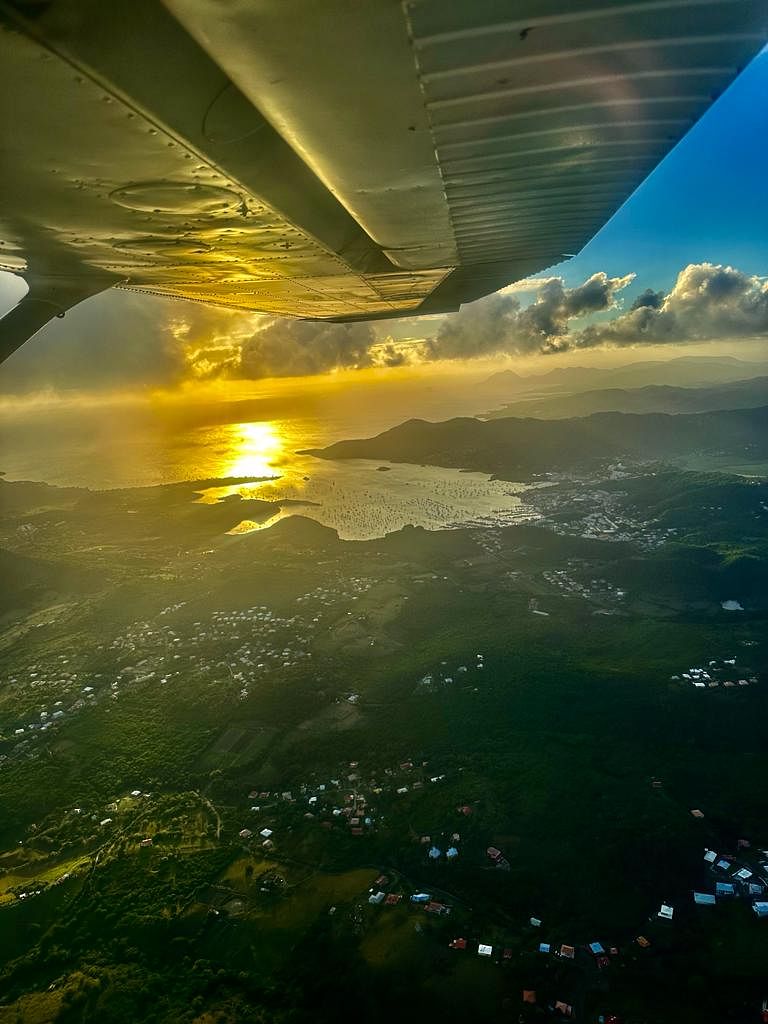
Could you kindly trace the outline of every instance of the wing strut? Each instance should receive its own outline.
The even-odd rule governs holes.
[[[114,277],[99,276],[74,279],[31,277],[27,279],[28,293],[6,314],[0,320],[0,362],[4,361],[55,317],[61,318],[78,303],[113,286],[116,282]]]

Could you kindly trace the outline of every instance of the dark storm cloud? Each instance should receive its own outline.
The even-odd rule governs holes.
[[[629,284],[633,277],[612,278],[600,271],[575,288],[566,288],[561,278],[551,278],[538,285],[535,301],[524,308],[515,294],[496,294],[463,307],[444,321],[435,337],[426,341],[423,347],[424,357],[431,360],[442,359],[471,358],[498,353],[521,354],[557,351],[565,341],[570,321],[578,317],[611,309],[615,305],[617,293]]]

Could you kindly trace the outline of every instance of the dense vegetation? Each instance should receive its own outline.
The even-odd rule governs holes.
[[[743,900],[699,911],[690,890],[713,886],[701,859],[705,846],[735,852],[740,838],[765,846],[766,706],[765,484],[672,471],[599,481],[620,514],[642,511],[651,533],[669,538],[657,546],[567,533],[592,491],[572,481],[551,489],[558,510],[538,525],[436,532],[408,529],[373,542],[340,542],[333,532],[298,516],[251,535],[224,535],[243,515],[241,503],[192,504],[197,485],[97,493],[1,483],[0,539],[15,583],[4,604],[0,648],[0,939],[1,1024],[255,1021],[424,1020],[536,1019],[552,999],[568,999],[582,1020],[612,1011],[631,1021],[753,1021],[763,992],[768,930]],[[455,421],[440,428],[406,425],[398,437],[438,437],[457,465],[491,426]],[[752,685],[700,691],[679,677],[687,667],[732,658]],[[352,791],[365,794],[372,824],[357,835],[331,812]],[[390,908],[368,905],[369,889],[380,872],[403,902]],[[432,917],[408,905],[410,892],[436,893],[452,914]],[[423,835],[444,848],[460,834],[458,863],[430,864]],[[538,954],[540,940],[580,947],[574,962]],[[603,971],[583,946],[597,939],[619,951]],[[43,733],[28,727],[59,702],[67,712]],[[677,908],[673,926],[655,917],[662,900]],[[509,870],[492,868],[487,847],[502,849]],[[494,945],[494,963],[475,956],[479,941]],[[734,614],[720,607],[724,597],[738,597],[745,610]],[[263,848],[257,829],[272,828],[275,847]],[[468,952],[447,948],[457,935],[469,938]],[[521,1003],[522,990],[537,990],[537,1006]]]

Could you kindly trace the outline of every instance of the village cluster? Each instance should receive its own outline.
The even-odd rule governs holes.
[[[473,661],[459,665],[454,669],[449,669],[447,661],[442,661],[437,669],[426,674],[418,680],[414,692],[416,694],[428,694],[452,687],[454,684],[471,685],[477,681],[477,673],[485,670],[485,661],[483,653],[477,653]]]
[[[396,798],[442,782],[447,778],[446,773],[431,773],[426,763],[417,766],[413,761],[406,761],[387,769],[364,781],[359,762],[353,761],[345,765],[338,775],[323,782],[304,782],[292,790],[250,790],[248,816],[259,815],[258,824],[250,823],[239,831],[239,838],[253,845],[257,843],[265,850],[272,850],[279,839],[281,822],[286,830],[292,830],[297,820],[295,807],[304,808],[300,815],[306,823],[315,822],[324,829],[342,828],[354,837],[364,836],[385,819],[375,805],[388,797]],[[433,863],[442,858],[443,853],[427,836],[420,839],[423,845],[431,844],[426,856]],[[452,845],[445,853],[448,861],[458,856],[458,850]],[[458,844],[461,836],[454,834],[451,842]]]
[[[0,752],[0,765],[11,757],[28,753],[35,738],[58,726],[67,714],[75,713],[97,700],[97,688],[101,687],[102,673],[87,674],[73,664],[74,656],[61,654],[46,663],[31,663],[24,671],[25,678],[18,674],[9,677],[7,681],[10,686],[24,686],[27,701],[37,705],[34,711],[28,711],[27,716],[5,733],[7,749]],[[57,700],[51,700],[51,696],[57,696]]]
[[[627,592],[603,578],[590,578],[586,583],[576,575],[587,568],[587,563],[581,560],[570,560],[564,569],[543,570],[541,576],[548,583],[567,595],[581,597],[587,600],[598,600],[618,603],[624,600]]]
[[[714,888],[713,892],[693,892],[694,903],[704,906],[715,905],[718,900],[740,898],[750,902],[753,912],[760,918],[768,918],[768,850],[759,850],[756,856],[748,859],[746,855],[752,850],[749,840],[739,839],[737,843],[737,854],[726,853],[720,854],[715,850],[707,849],[704,854],[704,860],[709,870],[710,880]]]
[[[299,614],[284,616],[263,605],[237,610],[213,610],[205,619],[171,625],[172,617],[185,606],[185,601],[162,608],[154,621],[137,621],[107,644],[99,644],[86,656],[99,663],[100,671],[85,667],[85,659],[74,652],[27,666],[8,679],[9,684],[22,688],[28,710],[0,736],[0,763],[18,756],[36,756],[35,741],[49,730],[59,728],[73,715],[106,699],[117,701],[126,690],[144,685],[164,685],[183,678],[221,679],[228,691],[235,688],[240,701],[248,698],[252,684],[268,673],[295,668],[312,659],[311,645],[326,613],[343,602],[356,601],[374,582],[364,577],[350,577],[334,584],[316,588],[296,597]]]
[[[670,676],[672,682],[681,682],[696,689],[707,689],[747,687],[757,684],[758,678],[754,670],[737,663],[737,657],[732,657],[708,660],[706,666],[693,666]]]
[[[740,899],[748,902],[757,918],[768,918],[768,850],[760,850],[750,858],[751,844],[746,838],[737,841],[738,855],[718,853],[706,848],[704,858],[713,892],[692,891],[693,904],[697,906],[714,906],[718,901]],[[621,959],[622,951],[619,946],[595,939],[581,945],[551,940],[531,943],[529,951],[544,957],[573,963],[578,969],[603,971]],[[500,965],[513,961],[520,954],[510,946],[490,942],[487,937],[459,935],[448,942],[448,948],[463,954],[473,952],[481,959]],[[394,890],[399,882],[389,874],[381,874],[369,890],[368,903],[386,908],[397,906],[406,896]],[[432,892],[417,891],[407,898],[411,906],[433,916],[447,917],[453,911],[450,903],[435,897]],[[663,927],[675,918],[675,906],[662,901],[658,910],[648,919]],[[547,1009],[563,1017],[574,1017],[574,1006],[565,998],[548,1001]],[[510,868],[501,850],[491,846],[485,851],[489,861],[498,868]],[[529,937],[544,925],[540,918],[532,916],[521,926]],[[648,949],[653,943],[647,935],[640,933],[635,938],[632,945],[641,950]],[[522,996],[523,1003],[539,1004],[536,989],[523,989]],[[431,846],[428,857],[442,857],[442,851]],[[694,816],[703,817],[702,811],[693,811]]]
[[[428,765],[406,761],[383,770],[365,784],[359,762],[351,762],[325,783],[301,784],[296,791],[250,791],[250,813],[259,815],[259,822],[241,830],[239,836],[251,851],[257,845],[274,857],[280,838],[281,807],[296,805],[304,807],[303,818],[326,829],[341,828],[353,836],[364,836],[386,820],[378,807],[388,796],[396,798],[448,779],[446,773],[431,774]],[[703,885],[691,890],[692,903],[698,906],[715,905],[719,900],[744,899],[758,917],[768,917],[768,850],[754,850],[747,839],[738,840],[738,854],[721,854],[706,848],[704,861],[712,892],[705,892]],[[409,892],[406,877],[391,868],[378,876],[364,897],[369,905],[386,909],[405,903],[415,910],[437,918],[451,915],[455,899],[443,889],[431,886]],[[575,962],[579,965],[605,970],[620,953],[618,945],[596,940],[581,945],[569,942],[539,941],[534,948],[541,955]],[[407,837],[407,843],[417,841],[423,849],[423,862],[426,866],[451,865],[462,857],[462,834],[448,827],[440,835],[428,834]],[[449,944],[450,949],[463,952],[474,950],[479,957],[502,963],[516,955],[511,947],[457,935]],[[511,864],[501,849],[490,844],[476,866],[509,872]],[[649,921],[672,922],[675,916],[675,906],[663,900]],[[458,804],[455,809],[458,818],[470,818],[475,811],[471,804]],[[652,940],[641,932],[632,943],[643,950],[652,945]],[[524,927],[536,930],[542,928],[542,920],[532,916]],[[698,807],[690,812],[697,819],[705,816]],[[434,878],[444,886],[447,876],[440,875]],[[284,819],[285,830],[292,831],[294,826]]]
[[[713,906],[721,899],[743,899],[750,903],[752,911],[760,918],[768,917],[768,850],[759,850],[755,857],[748,860],[745,854],[751,851],[751,843],[745,839],[740,839],[737,844],[740,854],[718,854],[715,850],[705,849],[704,857],[714,892],[691,891],[693,903],[699,906]],[[566,943],[538,942],[538,953],[571,960],[577,959],[580,952],[594,958],[595,965],[600,969],[610,966],[610,957],[619,956],[619,948],[596,940],[581,946]],[[392,906],[400,902],[402,895],[385,894],[384,890],[393,880],[386,875],[382,875],[374,882],[368,902],[372,904]],[[418,892],[410,895],[410,903],[433,913],[448,915],[452,907],[442,903],[435,903],[430,893]],[[486,852],[489,861],[498,868],[509,869],[509,864],[501,851],[491,845]],[[675,910],[673,905],[662,902],[654,918],[663,921],[673,921]],[[449,943],[449,948],[463,951],[471,949],[473,944],[465,937],[457,937]],[[483,941],[476,943],[476,952],[481,957],[492,958],[495,946]],[[511,959],[514,950],[502,946],[496,949],[496,959],[502,961]],[[641,933],[634,940],[639,947],[648,948],[652,942]],[[527,926],[536,929],[542,928],[542,920],[531,916]],[[442,852],[432,846],[428,853],[429,858],[442,856]],[[457,857],[458,851],[453,848],[453,855]]]

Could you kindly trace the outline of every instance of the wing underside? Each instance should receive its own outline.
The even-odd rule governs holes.
[[[719,95],[767,38],[763,0],[472,0],[415,0],[401,4],[387,0],[228,0],[19,0],[0,3],[0,40],[2,147],[0,151],[0,267],[26,279],[30,293],[0,327],[0,354],[6,355],[45,322],[87,296],[112,286],[278,315],[343,321],[445,311],[566,258],[585,244]]]

